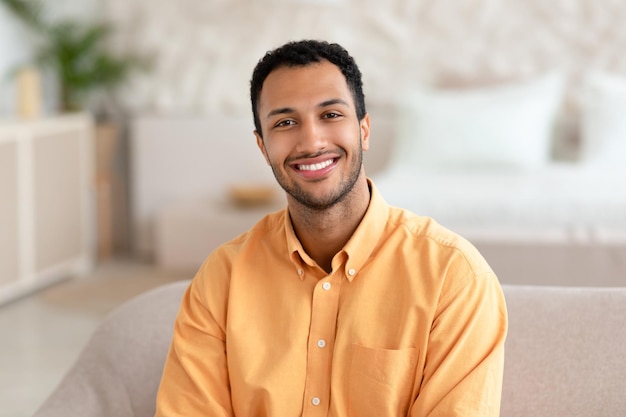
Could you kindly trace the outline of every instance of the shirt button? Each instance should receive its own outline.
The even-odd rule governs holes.
[[[325,340],[321,339],[319,341],[318,339],[317,345],[319,348],[323,348],[327,345],[326,344]]]
[[[321,402],[321,400],[317,397],[313,397],[311,401],[314,406],[318,406]]]
[[[355,269],[351,268],[348,270],[348,274],[351,276],[354,276],[356,272]]]
[[[331,286],[332,285],[328,282],[324,282],[322,286],[323,289],[327,291],[330,290]]]

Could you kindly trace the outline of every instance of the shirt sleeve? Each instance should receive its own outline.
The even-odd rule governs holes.
[[[175,323],[173,338],[166,361],[157,399],[156,417],[211,416],[233,416],[232,411],[227,364],[224,327],[220,324],[225,314],[225,300],[219,300],[215,293],[211,301],[211,309],[207,305],[207,292],[203,285],[204,279],[200,272],[194,279],[185,294]]]
[[[411,409],[411,417],[450,417],[454,416],[475,417],[499,417],[504,361],[504,345],[507,329],[507,315],[504,297],[499,283],[492,271],[475,276],[464,285],[442,296],[432,325],[422,383],[417,397]]]

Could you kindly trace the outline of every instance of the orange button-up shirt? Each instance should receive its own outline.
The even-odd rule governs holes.
[[[287,210],[268,215],[249,231],[217,249],[207,259],[189,286],[180,308],[157,400],[157,416],[217,416],[262,417],[331,416],[338,417],[459,416],[496,417],[499,413],[507,317],[504,299],[498,279],[473,245],[429,219],[387,205],[371,183],[372,195],[368,210],[351,239],[332,261],[332,271],[329,275],[308,256],[295,236]]]

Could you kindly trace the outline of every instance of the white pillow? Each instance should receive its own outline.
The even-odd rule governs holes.
[[[400,98],[397,110],[398,123],[397,145],[392,157],[392,164],[439,170],[449,170],[531,169],[545,165],[551,157],[551,144],[557,112],[562,100],[565,79],[561,73],[551,73],[539,78],[519,83],[487,88],[464,90],[432,90],[420,89],[407,92]]]
[[[583,86],[581,108],[581,159],[584,164],[595,166],[601,166],[607,168],[614,168],[626,165],[626,77],[600,72],[592,72],[587,76]]]

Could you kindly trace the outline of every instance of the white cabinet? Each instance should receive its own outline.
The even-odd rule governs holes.
[[[0,305],[11,300],[56,281],[83,273],[92,267],[94,258],[93,197],[93,138],[94,126],[91,118],[84,113],[30,121],[0,121]]]

